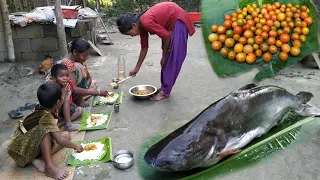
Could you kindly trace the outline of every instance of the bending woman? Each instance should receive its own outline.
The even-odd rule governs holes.
[[[119,31],[123,34],[133,36],[140,35],[141,41],[141,47],[139,59],[134,69],[130,73],[129,75],[136,75],[139,71],[148,51],[148,40],[149,34],[157,34],[162,40],[162,57],[160,62],[161,66],[161,87],[156,95],[151,98],[154,100],[160,100],[169,96],[179,74],[187,53],[187,49],[188,33],[191,37],[195,33],[195,29],[186,12],[179,6],[175,3],[171,2],[163,2],[155,5],[141,15],[131,14],[126,14],[122,16],[117,20],[117,24]]]

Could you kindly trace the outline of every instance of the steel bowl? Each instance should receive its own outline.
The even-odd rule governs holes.
[[[113,159],[113,165],[117,168],[122,170],[127,169],[133,166],[134,161],[133,154],[133,153],[127,150],[121,150],[117,152],[116,152]]]
[[[151,85],[137,85],[129,89],[129,93],[133,96],[138,99],[146,99],[151,98],[149,97],[156,93],[157,89],[157,88]],[[142,95],[138,95],[133,92],[137,91],[138,90],[152,90],[152,92],[148,94]]]

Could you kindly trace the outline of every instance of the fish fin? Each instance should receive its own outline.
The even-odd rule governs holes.
[[[295,111],[295,112],[301,116],[313,116],[320,117],[320,109],[316,107],[305,104],[302,104],[300,108]]]
[[[309,102],[313,96],[313,94],[309,92],[302,91],[298,93],[297,92],[296,97],[300,98],[298,99],[303,103],[301,104],[305,104]]]
[[[233,149],[235,150],[232,150],[219,154],[219,157],[222,159],[229,155],[238,153],[242,151],[243,150],[237,149]]]
[[[257,87],[257,85],[252,83],[253,84],[248,84],[244,86],[237,90],[247,90],[252,88]]]

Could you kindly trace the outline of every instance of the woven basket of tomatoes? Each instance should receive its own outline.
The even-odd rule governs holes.
[[[257,81],[270,77],[275,76],[276,72],[290,64],[295,63],[303,59],[303,57],[313,52],[319,51],[318,26],[318,16],[314,7],[310,1],[303,0],[285,3],[280,3],[284,1],[267,1],[259,5],[253,1],[242,1],[238,4],[232,1],[222,4],[222,2],[217,0],[204,0],[202,3],[202,10],[203,36],[206,43],[208,57],[214,70],[219,77],[223,77],[236,75],[261,65],[263,68],[254,79]],[[209,11],[210,7],[217,7],[220,5],[217,16],[211,19]],[[240,5],[235,8],[236,5]]]

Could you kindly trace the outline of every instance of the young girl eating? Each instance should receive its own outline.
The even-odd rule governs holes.
[[[66,95],[69,91],[65,86],[62,91],[61,88],[57,83],[45,83],[40,86],[37,91],[37,96],[39,103],[35,108],[34,112],[33,112],[22,121],[20,121],[19,126],[12,136],[12,139],[8,147],[8,153],[13,160],[18,164],[16,165],[23,167],[30,163],[36,167],[41,172],[45,172],[46,176],[56,179],[63,179],[67,177],[69,173],[66,169],[59,168],[52,162],[52,155],[58,151],[63,147],[71,148],[79,152],[83,152],[83,148],[80,144],[75,144],[69,141],[71,135],[67,132],[61,133],[57,124],[58,111],[63,103]]]

